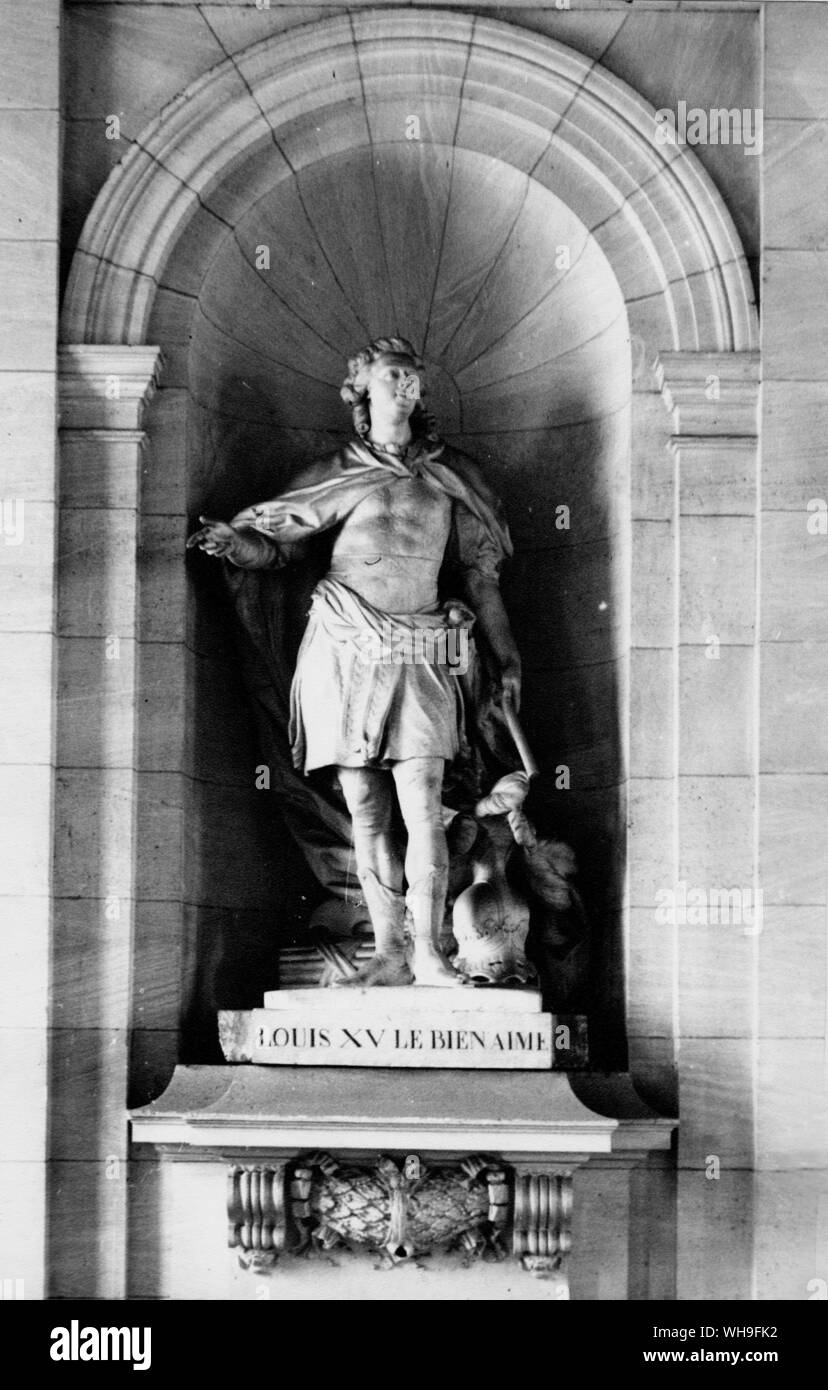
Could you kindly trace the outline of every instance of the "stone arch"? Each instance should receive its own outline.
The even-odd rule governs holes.
[[[514,202],[501,207],[497,231],[505,247],[515,227],[528,229],[543,247],[543,220],[559,218],[584,248],[582,271],[613,311],[605,322],[596,308],[572,317],[574,352],[600,342],[576,367],[580,380],[593,381],[585,415],[552,416],[544,404],[532,427],[559,431],[600,422],[578,447],[580,458],[598,443],[592,502],[612,497],[601,523],[595,573],[582,588],[597,609],[603,585],[614,584],[623,611],[630,556],[629,530],[623,531],[629,464],[630,335],[646,345],[649,355],[696,356],[704,373],[719,369],[720,360],[746,358],[757,342],[756,318],[747,266],[729,215],[707,174],[687,150],[656,144],[654,110],[626,85],[566,46],[505,24],[456,13],[374,11],[319,22],[258,43],[206,74],[172,102],[135,144],[101,190],[76,250],[63,309],[62,330],[70,376],[90,369],[83,345],[96,353],[94,396],[113,370],[125,381],[124,361],[104,372],[107,354],[159,341],[167,359],[163,379],[171,409],[156,441],[169,458],[184,450],[184,425],[173,423],[175,389],[210,380],[206,338],[196,319],[202,296],[219,285],[218,265],[239,227],[255,227],[258,210],[304,181],[325,180],[326,169],[395,158],[407,146],[409,117],[417,115],[424,168],[446,159],[459,180],[485,179],[486,167],[497,166]],[[623,688],[624,635],[607,639],[595,624],[596,647],[575,671],[613,665],[612,690]],[[548,328],[564,300],[560,283],[547,303],[535,364],[542,397],[547,367],[559,371]],[[623,725],[626,695],[613,701],[579,675],[572,684],[571,703],[587,698]],[[468,395],[489,384],[478,360],[497,345],[483,341],[462,363]],[[335,400],[334,351],[317,368],[319,402]],[[70,447],[89,454],[115,422],[114,408],[97,419],[99,439],[88,447],[77,436]],[[135,418],[118,422],[120,457],[135,446]],[[449,203],[434,280],[421,286],[426,299],[434,302],[437,276],[448,274],[443,256]],[[63,416],[67,436],[93,422],[89,412]],[[445,365],[441,406],[453,406],[452,362]],[[612,885],[608,910],[621,914],[623,872]],[[641,534],[657,540],[667,523],[647,516]],[[608,735],[604,725],[587,730],[585,743],[597,749]],[[374,331],[386,328],[363,303],[359,319]],[[180,660],[181,652],[169,643],[151,659]],[[438,358],[449,340],[450,324],[435,337]],[[666,584],[676,557],[659,553]],[[186,499],[182,482],[178,500],[182,513],[202,495]],[[620,426],[603,435],[601,421],[614,414]],[[167,773],[153,766],[144,785]],[[608,1014],[623,1012],[617,998],[607,1004]],[[172,527],[178,567],[181,535]],[[678,370],[681,391],[695,389]],[[482,285],[488,269],[473,265]],[[537,578],[534,559],[526,578]]]
[[[200,208],[224,218],[210,197],[258,147],[270,151],[269,182],[291,175],[300,143],[306,160],[359,143],[405,137],[406,119],[415,114],[430,140],[495,154],[562,198],[605,250],[628,306],[631,330],[658,350],[742,351],[756,346],[756,318],[744,255],[729,215],[712,182],[690,152],[675,145],[657,145],[655,112],[639,95],[596,63],[557,42],[502,23],[449,12],[371,11],[301,27],[279,38],[263,40],[204,75],[170,104],[112,172],[91,211],[75,254],[63,309],[62,334],[64,342],[143,343],[162,270],[183,228]],[[310,125],[320,138],[310,154],[304,137]],[[428,110],[410,110],[426,96]]]

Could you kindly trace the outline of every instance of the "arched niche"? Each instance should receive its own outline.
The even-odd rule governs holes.
[[[654,112],[638,95],[581,54],[511,26],[468,15],[374,11],[305,26],[257,44],[197,80],[135,143],[100,192],[75,254],[63,312],[63,342],[79,346],[160,344],[166,366],[147,422],[152,450],[145,472],[138,571],[142,658],[135,693],[151,671],[158,692],[174,691],[159,737],[136,703],[139,770],[134,899],[166,904],[184,986],[175,1017],[196,999],[195,1017],[207,1020],[216,1004],[254,1003],[245,991],[272,958],[279,910],[298,923],[309,886],[279,824],[250,785],[256,754],[234,669],[231,635],[206,581],[195,575],[189,600],[180,582],[184,519],[202,510],[223,511],[276,492],[299,462],[334,445],[344,426],[337,395],[343,357],[363,339],[393,328],[421,344],[433,366],[433,400],[447,435],[475,455],[507,504],[519,552],[507,593],[527,666],[526,725],[545,765],[570,767],[570,788],[547,797],[548,824],[578,848],[596,921],[594,1025],[598,1061],[624,1064],[622,919],[627,895],[626,788],[638,771],[628,757],[631,564],[630,489],[631,339],[637,363],[659,354],[744,354],[756,345],[756,323],[747,268],[732,223],[710,180],[686,149],[656,144]],[[570,506],[570,529],[554,526],[559,503]],[[134,951],[137,990],[143,968],[138,931]]]
[[[499,22],[448,12],[433,15],[376,10],[301,27],[252,46],[200,78],[166,108],[110,175],[87,220],[74,258],[62,318],[63,341],[143,343],[164,270],[186,224],[202,211],[202,257],[257,195],[330,154],[361,146],[404,141],[416,117],[421,141],[489,153],[557,194],[586,225],[607,255],[629,307],[631,330],[658,349],[740,351],[756,346],[756,324],[744,255],[730,218],[710,179],[685,147],[657,143],[654,112],[647,102],[593,61],[556,42]]]

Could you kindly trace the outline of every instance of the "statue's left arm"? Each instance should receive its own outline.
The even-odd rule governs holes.
[[[466,594],[477,618],[477,626],[482,632],[499,666],[503,700],[510,700],[516,713],[520,708],[521,686],[521,661],[497,582],[476,570],[467,570],[465,582]]]
[[[455,503],[452,541],[453,559],[467,598],[477,617],[477,630],[481,632],[498,666],[503,698],[511,700],[515,712],[519,711],[521,688],[521,660],[499,589],[499,572],[503,560],[511,551],[511,545],[503,522],[504,542],[460,501]]]

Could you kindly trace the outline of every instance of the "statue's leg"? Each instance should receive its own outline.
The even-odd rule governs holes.
[[[406,985],[411,983],[412,975],[405,954],[405,901],[402,891],[403,867],[392,835],[393,786],[390,774],[385,770],[366,768],[338,768],[339,780],[352,822],[356,869],[370,915],[375,938],[375,955],[353,978],[337,982],[344,986]]]
[[[419,985],[458,985],[462,981],[440,952],[439,943],[445,908],[449,862],[447,844],[442,815],[442,788],[444,763],[442,758],[422,757],[399,761],[393,765],[394,782],[407,833],[405,872],[408,885],[407,900],[413,927],[413,967],[415,983]]]

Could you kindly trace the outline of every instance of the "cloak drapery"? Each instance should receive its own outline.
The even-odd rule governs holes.
[[[359,502],[388,483],[390,477],[421,476],[459,504],[459,540],[461,546],[469,533],[476,533],[478,553],[470,558],[467,567],[477,567],[496,579],[503,557],[512,555],[512,545],[500,502],[482,480],[474,463],[460,452],[440,443],[413,445],[404,459],[374,448],[360,440],[353,440],[343,449],[301,471],[295,487],[276,498],[245,509],[232,518],[233,526],[250,528],[280,544],[292,544],[337,525],[345,519]]]

